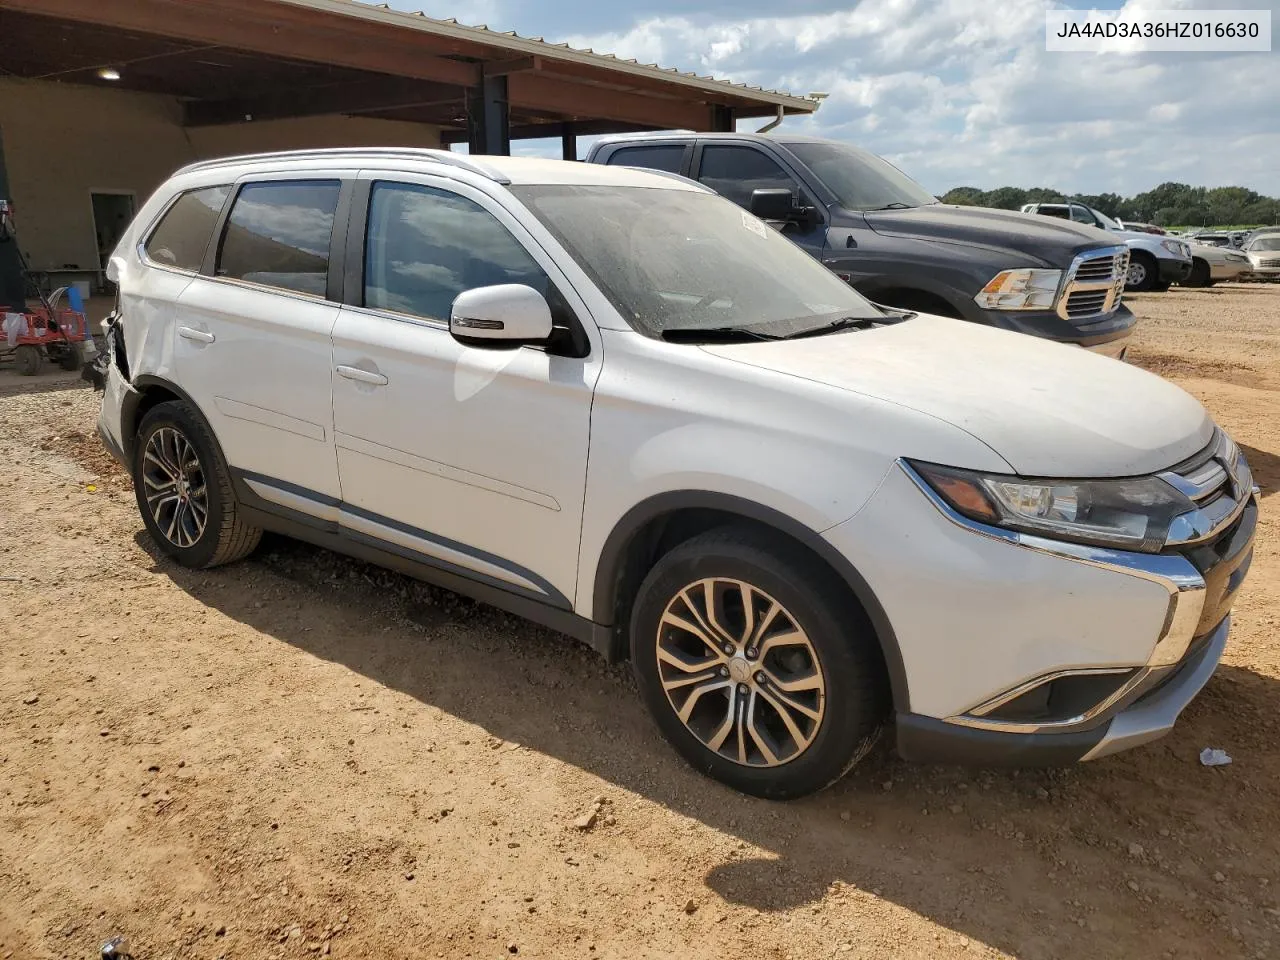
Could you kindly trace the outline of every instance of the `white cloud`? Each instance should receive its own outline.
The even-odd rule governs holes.
[[[1056,186],[1067,191],[1134,193],[1169,178],[1210,185],[1235,183],[1280,196],[1280,85],[1275,84],[1276,54],[1070,54],[1045,52],[1044,0],[864,0],[852,9],[825,13],[729,18],[699,13],[686,5],[680,14],[652,16],[616,30],[564,38],[573,45],[739,81],[802,93],[817,90],[831,93],[813,120],[789,119],[782,129],[846,139],[886,156],[937,192],[962,183],[985,187],[1007,184]],[[1189,6],[1188,0],[1129,0],[1131,9]]]

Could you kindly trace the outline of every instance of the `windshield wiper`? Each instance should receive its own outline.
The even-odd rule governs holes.
[[[806,329],[786,336],[780,339],[796,339],[827,334],[847,329],[867,329],[882,324],[898,322],[899,319],[909,319],[909,315],[901,317],[843,317],[821,326]]]
[[[728,342],[751,341],[771,341],[785,338],[757,332],[741,327],[726,327],[709,328],[678,328],[661,330],[661,339],[672,342]]]
[[[883,206],[872,208],[870,208],[870,212],[889,210],[912,209],[913,205],[901,202],[894,202]]]

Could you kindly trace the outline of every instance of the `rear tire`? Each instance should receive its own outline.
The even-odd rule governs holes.
[[[39,347],[29,344],[24,344],[17,347],[14,354],[15,364],[18,373],[23,376],[35,376],[40,372],[43,362],[43,358]]]
[[[251,553],[260,541],[262,531],[240,519],[228,469],[209,427],[191,405],[180,400],[157,404],[143,416],[133,447],[133,479],[138,506],[149,534],[161,551],[188,568],[205,569],[240,560]]]
[[[772,799],[792,799],[823,789],[846,774],[873,746],[889,707],[887,676],[876,637],[864,613],[831,571],[806,550],[785,538],[746,527],[723,527],[686,541],[659,559],[638,590],[631,622],[631,661],[645,702],[665,737],[696,770],[747,794]]]
[[[82,365],[82,347],[77,343],[67,343],[62,345],[58,361],[59,365],[63,370],[70,371],[78,370]]]

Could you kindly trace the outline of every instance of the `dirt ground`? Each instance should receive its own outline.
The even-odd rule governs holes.
[[[1142,322],[1133,359],[1195,393],[1244,446],[1264,494],[1259,542],[1223,666],[1171,736],[1145,749],[1069,770],[1017,772],[907,765],[884,746],[841,784],[819,796],[785,806],[744,798],[693,773],[662,743],[643,711],[626,667],[607,667],[583,646],[469,601],[304,545],[270,539],[250,562],[197,574],[161,559],[143,533],[128,482],[95,440],[96,395],[62,375],[34,383],[0,372],[0,960],[92,957],[102,939],[125,933],[138,959],[307,957],[784,958],[1215,958],[1280,956],[1280,535],[1280,286],[1230,286],[1131,297]],[[1234,763],[1210,770],[1196,760],[1203,746],[1227,749]],[[574,821],[599,805],[595,827],[580,831]]]

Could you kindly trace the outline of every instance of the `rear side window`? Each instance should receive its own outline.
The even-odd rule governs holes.
[[[731,145],[706,145],[702,150],[699,181],[728,199],[744,207],[749,207],[752,192],[757,189],[784,188],[797,192],[799,187],[795,180],[775,161],[761,151],[750,147]]]
[[[1035,210],[1038,214],[1061,219],[1071,219],[1070,214],[1068,209],[1064,207],[1053,207],[1041,206]]]
[[[184,270],[199,271],[209,242],[213,234],[218,217],[230,191],[230,186],[217,186],[185,192],[166,212],[146,243],[144,248],[148,259],[157,264]]]
[[[511,233],[490,213],[470,199],[437,188],[408,184],[377,182],[373,187],[369,210],[365,258],[364,305],[448,322],[454,299],[462,292],[478,287],[501,284],[526,284],[549,298],[553,291],[548,277]]]
[[[664,144],[649,146],[623,147],[610,154],[607,161],[608,165],[634,166],[680,174],[686,147],[682,144]]]
[[[242,187],[233,204],[220,245],[216,267],[216,275],[321,297],[326,296],[330,246],[340,187],[338,180],[253,182]]]

